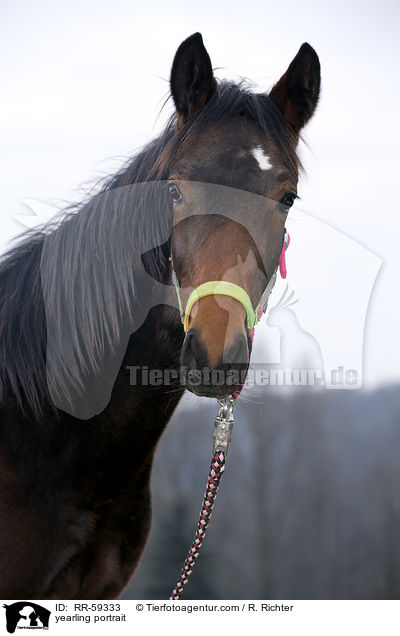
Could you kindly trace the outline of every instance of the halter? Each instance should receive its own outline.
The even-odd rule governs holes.
[[[256,308],[254,309],[250,298],[248,294],[243,288],[236,284],[228,281],[210,281],[203,283],[193,290],[190,295],[184,310],[180,292],[180,284],[174,269],[172,271],[172,281],[175,287],[180,311],[181,318],[185,333],[187,332],[189,325],[190,313],[195,303],[202,298],[211,295],[223,295],[231,297],[239,301],[246,310],[247,322],[247,326],[252,337],[254,333],[254,328],[267,308],[269,297],[276,281],[278,267],[282,278],[286,278],[287,273],[285,253],[290,241],[289,233],[285,230],[282,248],[278,263],[273,274],[263,292]]]

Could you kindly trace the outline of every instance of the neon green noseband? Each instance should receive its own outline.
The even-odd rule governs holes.
[[[202,284],[192,291],[187,302],[184,314],[183,324],[185,333],[188,330],[190,314],[193,306],[197,301],[206,296],[211,295],[223,295],[228,296],[237,300],[244,306],[247,316],[247,325],[249,330],[253,329],[257,321],[257,316],[256,312],[253,308],[250,298],[246,291],[241,287],[234,283],[226,281],[209,281]]]

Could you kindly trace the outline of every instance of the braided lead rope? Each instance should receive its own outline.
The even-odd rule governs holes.
[[[203,500],[198,524],[195,537],[182,568],[178,581],[169,600],[179,599],[185,586],[187,583],[199,554],[211,516],[220,481],[225,468],[225,452],[219,449],[214,455],[211,465],[206,488]]]

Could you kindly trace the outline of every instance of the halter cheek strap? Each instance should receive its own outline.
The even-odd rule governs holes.
[[[193,306],[197,301],[206,296],[213,295],[223,295],[231,297],[237,300],[242,304],[246,311],[247,321],[247,326],[253,336],[254,328],[267,308],[269,297],[276,281],[278,267],[282,278],[286,278],[287,273],[286,264],[285,253],[290,241],[289,234],[285,231],[284,239],[278,265],[261,296],[259,303],[254,310],[250,297],[242,287],[234,283],[226,281],[209,281],[202,284],[196,288],[191,293],[184,310],[180,294],[180,287],[178,279],[174,270],[172,270],[172,281],[176,290],[181,317],[185,333],[188,330],[190,315]]]

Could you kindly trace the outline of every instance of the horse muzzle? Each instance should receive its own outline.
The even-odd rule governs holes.
[[[245,335],[241,332],[236,335],[233,341],[223,352],[220,358],[213,365],[211,356],[198,330],[194,326],[188,330],[181,353],[181,373],[185,381],[186,388],[197,395],[221,399],[240,390],[245,380],[249,364],[249,357],[250,353],[249,342]]]

